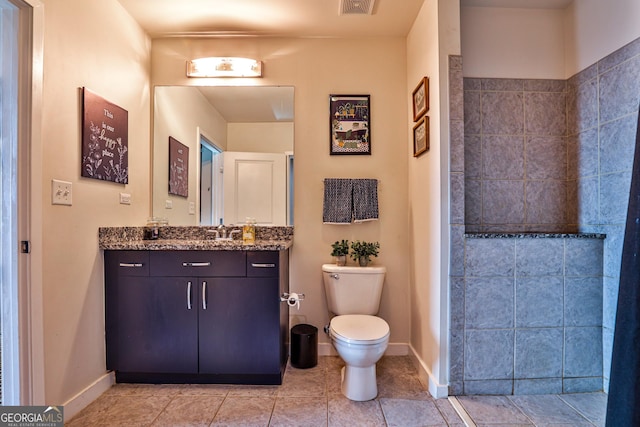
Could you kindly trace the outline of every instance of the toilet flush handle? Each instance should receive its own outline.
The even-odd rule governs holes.
[[[331,276],[330,277],[334,279],[339,280],[339,278],[340,278],[338,274],[331,274]]]

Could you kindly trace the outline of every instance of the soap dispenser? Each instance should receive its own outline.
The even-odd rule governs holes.
[[[247,217],[246,222],[243,226],[243,245],[251,245],[255,244],[255,219]]]

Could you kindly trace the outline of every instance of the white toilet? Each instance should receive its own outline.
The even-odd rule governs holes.
[[[335,315],[328,326],[328,332],[334,347],[345,363],[342,374],[342,393],[348,398],[355,401],[365,401],[373,399],[377,396],[376,363],[383,355],[388,345],[390,332],[389,325],[381,318],[374,316],[378,311],[386,269],[380,266],[364,267],[338,266],[334,264],[323,264],[322,271],[329,311]]]

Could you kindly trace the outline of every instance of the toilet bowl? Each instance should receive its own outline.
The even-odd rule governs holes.
[[[374,399],[377,395],[376,372],[376,363],[383,355],[389,343],[390,327],[384,319],[375,316],[379,308],[386,269],[382,266],[361,267],[341,266],[326,263],[322,268],[326,294],[329,311],[334,315],[326,329],[334,348],[345,363],[342,373],[341,391],[350,400],[363,401]]]
[[[341,315],[333,318],[329,326],[329,334],[333,345],[339,355],[345,363],[342,373],[341,391],[348,398],[355,401],[365,401],[373,399],[377,396],[376,364],[383,355],[388,345],[390,332],[388,324],[381,318],[369,315]]]

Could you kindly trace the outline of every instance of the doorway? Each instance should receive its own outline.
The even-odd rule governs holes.
[[[200,218],[199,225],[218,225],[222,219],[223,205],[222,182],[221,174],[222,162],[222,151],[210,140],[200,133]]]

